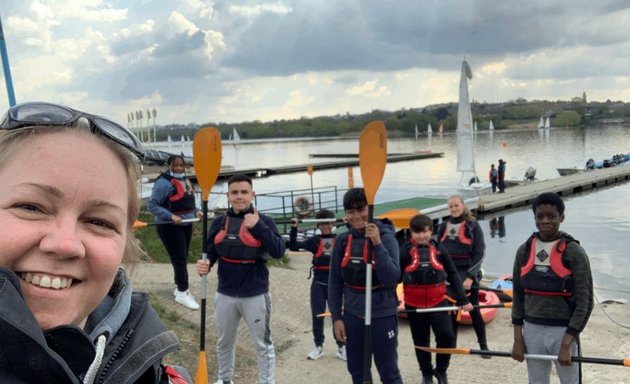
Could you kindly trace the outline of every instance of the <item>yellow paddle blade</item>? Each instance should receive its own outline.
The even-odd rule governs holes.
[[[134,231],[140,228],[142,228],[148,226],[148,223],[139,220],[135,220],[135,221],[132,226],[132,230],[134,230]]]
[[[458,348],[435,348],[419,346],[415,346],[415,348],[426,352],[444,354],[460,354],[469,355],[470,353],[470,349]]]
[[[413,208],[399,208],[381,214],[376,217],[381,219],[386,218],[392,221],[397,230],[409,228],[409,222],[411,218],[416,215],[420,214],[420,210]]]
[[[360,135],[359,154],[359,163],[363,185],[367,201],[369,205],[374,205],[375,196],[383,178],[387,161],[387,137],[384,123],[381,121],[375,121],[367,124]]]
[[[202,201],[208,201],[208,196],[212,187],[216,181],[218,177],[221,165],[222,153],[221,138],[218,129],[214,127],[206,127],[199,130],[195,135],[193,142],[193,159],[196,176],[202,191]]]
[[[207,365],[206,360],[205,351],[200,351],[199,360],[199,364],[196,373],[194,381],[195,384],[207,384],[208,382]]]

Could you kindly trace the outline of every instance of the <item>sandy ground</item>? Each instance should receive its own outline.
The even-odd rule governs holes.
[[[291,257],[291,268],[271,268],[272,314],[272,334],[278,357],[276,378],[278,384],[351,383],[344,362],[335,357],[335,345],[332,341],[330,322],[325,324],[327,341],[324,346],[325,356],[315,361],[306,360],[306,355],[312,347],[309,296],[310,281],[306,279],[310,262],[309,257],[295,252]],[[589,323],[582,336],[583,356],[620,359],[630,356],[630,329],[614,324],[613,320],[630,327],[630,307],[625,304],[596,305]],[[488,360],[475,356],[455,355],[451,361],[449,372],[450,383],[527,383],[526,366],[508,358],[494,357]],[[133,276],[135,289],[167,297],[172,294],[172,271],[170,265],[145,263],[137,266]],[[399,366],[405,383],[421,383],[408,323],[403,318],[400,323],[399,348]],[[583,364],[583,383],[630,383],[630,367],[595,364]],[[511,351],[512,335],[509,309],[499,309],[498,314],[487,328],[490,349],[494,350]],[[207,333],[214,334],[212,299],[216,286],[216,276],[213,272],[209,277]],[[458,343],[461,348],[478,348],[472,327],[461,326]],[[247,372],[236,372],[235,384],[255,384],[256,366],[252,365],[241,369]],[[169,300],[170,308],[188,319],[198,324],[199,311],[191,311]],[[246,350],[251,350],[250,341],[242,321],[239,330],[239,345]],[[194,266],[190,264],[191,288],[198,298],[200,279],[194,277]],[[214,363],[214,345],[207,345],[209,365]],[[557,376],[552,375],[552,383],[559,383]],[[211,376],[208,382],[214,382],[216,378]],[[250,364],[255,364],[250,353]],[[375,369],[373,377],[378,378]]]

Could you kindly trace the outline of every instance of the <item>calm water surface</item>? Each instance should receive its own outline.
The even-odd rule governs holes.
[[[537,179],[559,178],[556,168],[582,167],[588,158],[599,160],[610,157],[614,154],[630,152],[630,127],[613,126],[609,127],[591,127],[580,129],[564,128],[502,132],[479,131],[476,135],[476,164],[480,178],[486,177],[490,164],[501,158],[507,161],[507,178],[521,179],[530,165],[537,169]],[[560,228],[580,240],[590,257],[597,296],[600,300],[607,298],[624,298],[630,300],[630,210],[630,183],[615,186],[566,198],[566,219]],[[455,135],[420,137],[416,143],[413,139],[388,139],[388,153],[427,150],[444,153],[445,157],[388,164],[385,176],[376,197],[376,203],[421,196],[446,197],[454,193],[460,176],[456,171]],[[358,140],[331,139],[326,141],[274,142],[223,146],[223,164],[240,169],[326,162],[331,158],[317,159],[309,158],[309,154],[336,153],[358,153]],[[511,272],[513,259],[517,248],[535,229],[532,212],[528,207],[485,217],[480,221],[486,237],[487,249],[484,269],[487,276],[499,276]],[[254,181],[256,192],[263,193],[310,188],[311,180],[307,173],[302,173],[260,178]],[[314,187],[336,186],[347,188],[347,169],[316,171],[312,178]],[[224,182],[213,187],[213,192],[224,192],[228,189]],[[354,167],[355,185],[361,185],[360,170]],[[175,151],[191,154],[190,147],[174,147]],[[216,198],[214,204],[225,205],[225,200]]]

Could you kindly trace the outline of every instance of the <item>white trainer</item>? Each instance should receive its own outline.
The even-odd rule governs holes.
[[[222,380],[218,380],[213,384],[233,384],[235,383],[231,380],[227,381]]]
[[[343,346],[339,347],[336,353],[336,356],[340,359],[344,361],[347,361],[346,350],[346,348],[344,344]]]
[[[178,292],[179,292],[177,288],[178,287],[175,287],[173,292],[173,296],[176,297]]]
[[[323,356],[323,348],[322,346],[318,346],[316,345],[312,351],[307,354],[307,359],[312,360],[316,360]]]
[[[190,309],[195,310],[199,309],[199,305],[195,300],[191,293],[188,290],[184,292],[177,292],[175,296],[175,301],[185,306]]]

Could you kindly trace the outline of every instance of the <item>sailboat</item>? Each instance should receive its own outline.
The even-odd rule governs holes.
[[[419,140],[418,139],[418,128],[416,123],[415,128],[415,141]]]
[[[474,123],[473,128],[474,132],[477,132],[478,128],[477,126],[477,122],[475,120]]]
[[[428,135],[432,135],[433,131],[432,128],[431,123],[428,123],[427,132]]]
[[[540,120],[538,124],[538,129],[543,129],[544,127],[544,118],[541,116]]]
[[[456,135],[457,149],[457,169],[461,174],[458,189],[461,193],[477,195],[483,193],[491,188],[491,184],[488,182],[481,183],[476,173],[474,149],[475,145],[473,128],[472,114],[469,100],[468,85],[468,80],[472,79],[472,72],[467,62],[464,60],[462,64],[460,84]]]
[[[491,131],[495,130],[494,129],[493,121],[491,119],[489,122],[489,128],[487,128]]]
[[[549,129],[550,127],[550,118],[548,117],[546,117],[544,125],[544,129]]]
[[[241,139],[239,134],[237,130],[234,127],[233,130],[232,135],[232,139],[235,143],[233,144],[237,144],[239,143]]]

